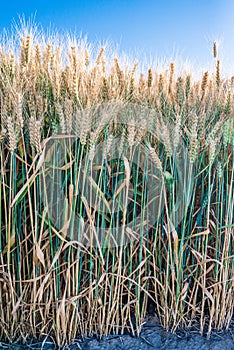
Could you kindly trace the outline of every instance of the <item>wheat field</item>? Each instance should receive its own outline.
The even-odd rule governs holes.
[[[25,28],[12,34],[2,35],[0,46],[0,201],[0,338],[9,341],[46,336],[53,337],[57,344],[65,344],[78,336],[130,332],[138,336],[150,306],[154,309],[163,327],[171,331],[198,323],[201,331],[210,334],[213,329],[228,328],[233,316],[234,298],[234,117],[233,91],[234,77],[223,78],[217,43],[213,49],[213,70],[204,72],[200,79],[194,79],[192,72],[181,71],[173,61],[163,70],[152,68],[142,69],[140,64],[117,56],[106,46],[91,45],[87,40],[65,35],[61,37],[52,33],[48,36],[32,28]],[[157,186],[150,187],[157,177]]]

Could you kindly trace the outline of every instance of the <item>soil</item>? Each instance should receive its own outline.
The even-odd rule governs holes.
[[[209,339],[208,339],[206,335],[202,336],[199,333],[198,329],[194,328],[189,330],[180,330],[173,334],[165,331],[159,324],[156,317],[150,317],[144,325],[141,333],[139,337],[134,337],[128,334],[122,335],[111,335],[104,337],[100,340],[93,337],[88,337],[82,340],[80,339],[75,340],[70,344],[65,347],[60,347],[60,350],[131,350],[151,350],[155,349],[160,350],[234,350],[234,321],[228,330],[217,331],[213,331]],[[13,344],[9,345],[0,341],[0,349],[8,349],[21,350],[28,349],[37,350],[41,349],[46,350],[53,350],[58,349],[52,342],[46,341],[43,343],[32,339],[28,345]]]

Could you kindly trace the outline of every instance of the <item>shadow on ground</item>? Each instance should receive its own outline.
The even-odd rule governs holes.
[[[60,349],[73,350],[151,350],[155,349],[160,350],[234,350],[234,324],[232,324],[229,330],[218,331],[214,331],[209,339],[205,336],[201,336],[196,328],[184,331],[179,331],[173,334],[165,331],[158,323],[156,318],[152,317],[144,324],[141,334],[138,338],[127,334],[125,335],[111,335],[104,337],[100,340],[93,337],[88,337],[82,340],[79,339],[75,340],[70,344],[64,347],[60,347]],[[52,350],[59,349],[51,342],[47,341],[43,343],[39,343],[38,341],[31,341],[26,345],[13,344],[9,345],[0,341],[0,349],[7,349],[22,350],[26,349],[39,350]]]

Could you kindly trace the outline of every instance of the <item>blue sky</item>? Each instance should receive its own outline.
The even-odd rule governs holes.
[[[1,2],[0,23],[0,30],[10,27],[13,19],[17,20],[19,15],[24,14],[26,18],[36,13],[36,22],[47,28],[50,24],[57,29],[75,30],[79,33],[87,34],[90,41],[110,39],[110,41],[120,45],[121,49],[128,52],[137,52],[149,54],[153,57],[173,56],[175,52],[183,59],[188,59],[205,68],[206,64],[212,60],[212,42],[216,39],[220,41],[220,57],[224,66],[234,73],[233,65],[234,59],[234,0],[228,0],[164,0],[160,1],[156,0],[135,1],[129,0],[102,0],[92,1],[52,0],[32,1],[22,0],[18,1]]]

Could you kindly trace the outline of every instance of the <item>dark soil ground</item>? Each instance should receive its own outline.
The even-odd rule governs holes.
[[[110,335],[99,340],[93,337],[87,338],[82,340],[80,339],[75,340],[70,344],[65,347],[61,347],[60,349],[73,350],[151,350],[155,349],[160,350],[234,350],[234,321],[228,330],[218,331],[213,331],[209,339],[208,339],[206,335],[201,336],[196,328],[188,330],[179,331],[173,334],[165,331],[158,323],[156,317],[151,317],[144,325],[141,333],[138,338],[127,334],[125,335]],[[13,344],[9,345],[0,341],[0,349],[10,349],[19,350],[28,349],[37,350],[41,349],[46,350],[53,350],[57,349],[53,343],[48,341],[44,342],[32,341],[26,345]]]

